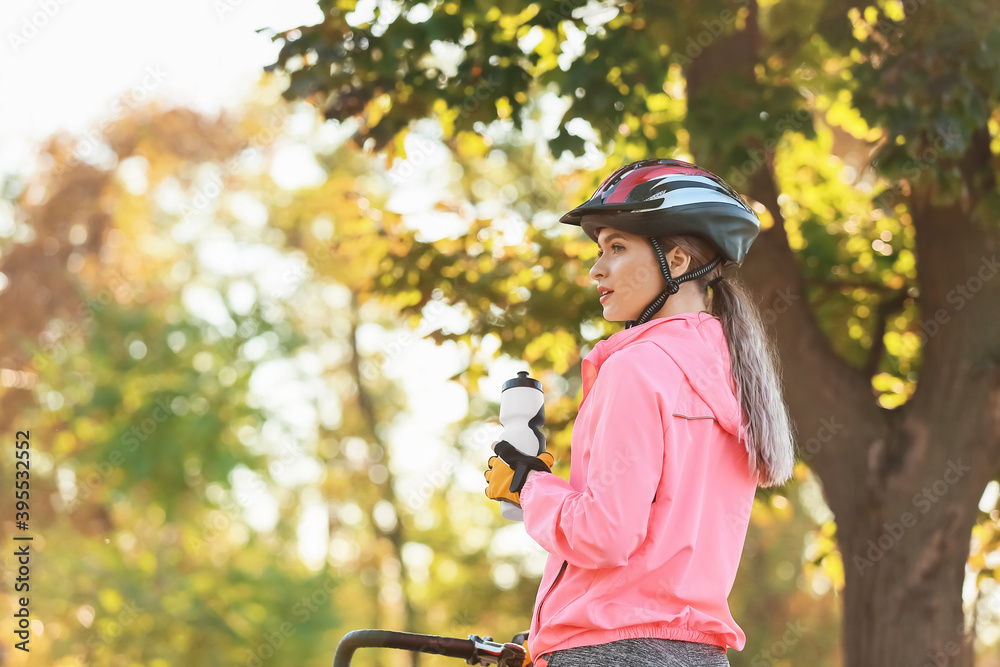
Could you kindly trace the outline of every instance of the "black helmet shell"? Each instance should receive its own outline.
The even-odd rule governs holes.
[[[578,225],[596,242],[599,230],[608,227],[645,237],[658,237],[676,235],[697,235],[708,239],[714,243],[728,262],[740,264],[760,231],[760,220],[738,193],[717,176],[693,164],[673,159],[648,159],[626,165],[607,178],[588,201],[562,216],[559,222]]]

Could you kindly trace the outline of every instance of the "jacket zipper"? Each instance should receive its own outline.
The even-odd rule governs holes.
[[[536,613],[536,628],[540,628],[540,614],[542,606],[547,598],[563,575],[568,565],[568,561],[564,561],[557,576],[548,590],[540,601]]]

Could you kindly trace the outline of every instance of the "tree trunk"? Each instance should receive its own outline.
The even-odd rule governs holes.
[[[930,187],[915,188],[908,203],[917,238],[923,356],[918,389],[905,405],[890,411],[877,405],[869,374],[851,366],[833,351],[814,318],[796,259],[787,243],[770,154],[750,178],[748,194],[766,207],[776,223],[760,235],[741,270],[741,278],[759,298],[762,315],[777,343],[789,406],[801,456],[821,480],[828,505],[836,516],[838,545],[844,562],[843,653],[846,667],[973,665],[972,634],[966,632],[961,593],[978,501],[987,482],[995,477],[1000,456],[1000,285],[996,263],[999,230],[971,221],[970,204],[933,205]],[[689,66],[688,89],[692,96],[724,73],[733,73],[732,63],[746,63],[748,77],[757,58],[756,4],[751,2],[746,31],[716,41]],[[984,188],[965,178],[973,203]],[[964,162],[980,159],[981,148],[972,147]],[[689,113],[712,114],[710,109],[690,108]]]
[[[369,507],[369,520],[375,528],[376,535],[388,540],[392,547],[392,552],[399,564],[399,584],[402,596],[403,612],[403,631],[416,632],[416,615],[407,590],[408,575],[402,552],[402,548],[405,541],[402,525],[403,515],[395,494],[394,477],[390,470],[382,487],[379,496],[391,504],[397,518],[394,528],[386,531],[379,528]],[[381,447],[387,460],[389,456],[388,444],[379,436],[379,423],[373,399],[365,385],[363,376],[360,370],[360,355],[358,347],[357,334],[360,319],[358,302],[356,294],[352,293],[351,304],[351,314],[350,345],[352,353],[350,365],[352,375],[357,387],[357,402],[371,439]],[[411,667],[418,667],[421,654],[411,651],[409,660]],[[376,619],[380,618],[381,602],[376,602]],[[389,471],[388,459],[385,466]],[[384,573],[380,572],[380,577],[385,577]],[[380,627],[380,621],[375,627]]]
[[[973,224],[961,211],[931,207],[916,200],[910,207],[918,229],[924,357],[918,390],[906,405],[890,411],[876,405],[869,378],[841,360],[831,349],[814,319],[787,240],[770,171],[762,168],[753,180],[752,195],[767,206],[777,223],[761,237],[740,274],[762,299],[762,308],[777,340],[786,386],[801,388],[785,395],[797,429],[800,453],[823,483],[826,499],[837,520],[839,548],[845,565],[843,640],[846,667],[937,664],[973,665],[972,635],[966,633],[961,594],[972,526],[978,514],[977,504],[987,482],[996,476],[1000,443],[1000,376],[997,366],[999,281],[973,280],[989,274],[998,235]],[[962,300],[961,285],[972,298]]]

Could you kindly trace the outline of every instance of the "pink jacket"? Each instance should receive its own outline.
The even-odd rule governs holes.
[[[730,614],[727,600],[737,572],[758,478],[749,474],[747,454],[741,439],[740,412],[730,371],[728,350],[720,322],[706,313],[689,313],[658,319],[617,333],[597,344],[582,363],[583,398],[573,431],[569,482],[549,473],[532,473],[520,494],[526,532],[549,553],[530,624],[529,648],[537,666],[545,665],[544,654],[557,650],[640,637],[686,640],[742,650],[746,636]]]

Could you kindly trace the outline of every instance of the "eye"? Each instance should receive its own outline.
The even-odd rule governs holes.
[[[622,245],[617,243],[613,243],[610,247],[613,254],[617,254],[621,251],[625,251],[625,247]],[[598,253],[598,258],[600,258],[604,255],[604,251],[599,248]]]

